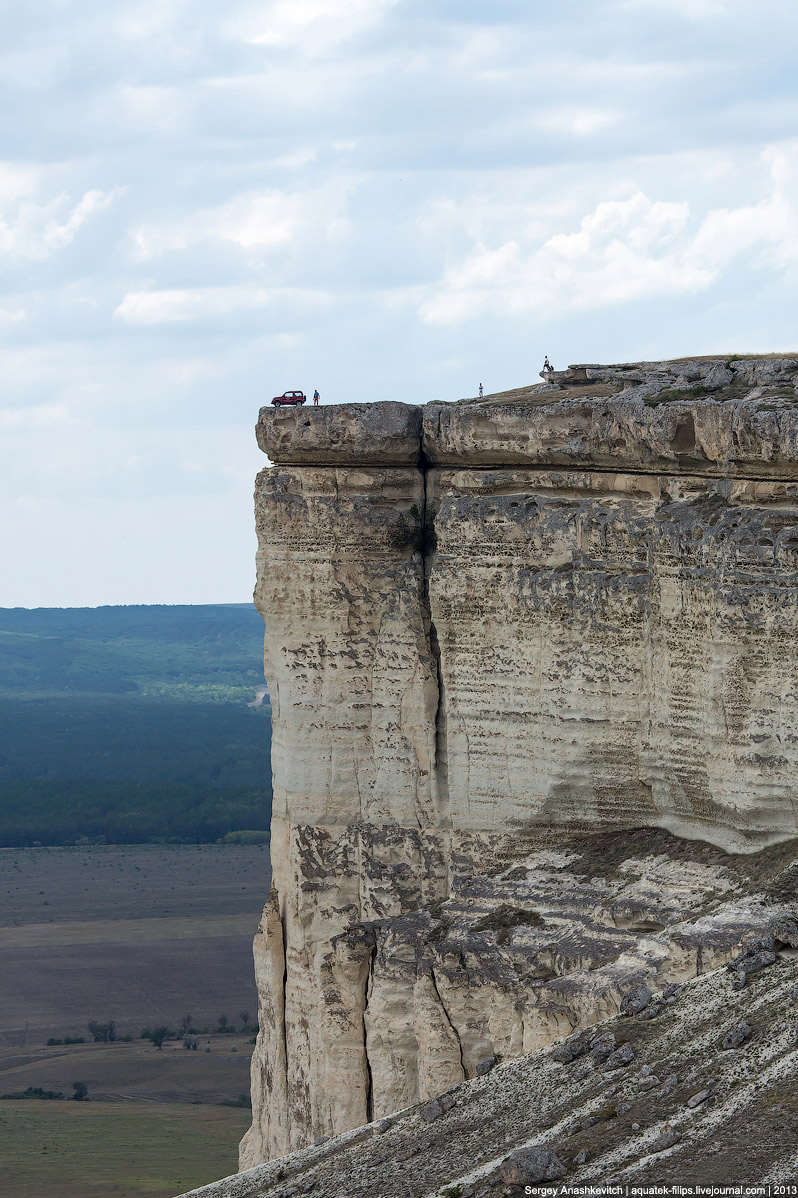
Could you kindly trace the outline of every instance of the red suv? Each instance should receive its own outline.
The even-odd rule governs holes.
[[[276,397],[271,400],[272,405],[279,406],[287,405],[291,406],[298,405],[303,405],[306,401],[306,397],[304,393],[300,391],[287,391],[282,396]]]

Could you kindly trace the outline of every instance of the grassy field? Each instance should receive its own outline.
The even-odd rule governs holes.
[[[216,1026],[222,1013],[233,1023],[245,1009],[254,1023],[256,1007],[251,942],[269,885],[269,852],[264,846],[144,846],[0,850],[0,1046],[43,1044],[49,1037],[88,1036],[87,1022],[115,1020],[119,1034],[137,1036],[143,1026],[178,1025],[184,1015],[192,1014],[195,1026]]]
[[[159,1051],[152,1042],[139,1039],[129,1042],[93,1043],[81,1045],[0,1047],[0,1095],[12,1094],[35,1088],[62,1093],[67,1099],[73,1094],[73,1082],[82,1081],[88,1086],[90,1100],[100,1103],[116,1103],[134,1101],[199,1104],[222,1104],[236,1101],[249,1092],[249,1064],[252,1051],[251,1034],[198,1035],[198,1049],[193,1051],[184,1049],[181,1041],[166,1041]]]
[[[172,917],[198,917],[260,913],[269,887],[269,850],[263,846],[206,845],[186,846],[131,845],[52,848],[0,849],[0,926],[69,921],[119,920]]]
[[[0,1103],[0,1143],[2,1147],[2,1193],[10,1198],[112,1198],[166,1198],[236,1171],[237,1144],[249,1121],[248,1112],[234,1108],[147,1103],[112,1104],[34,1101],[8,1101]]]
[[[0,1100],[0,1195],[15,1198],[122,1195],[143,1198],[172,1195],[236,1170],[238,1141],[249,1123],[249,1110],[227,1105],[248,1094],[252,1033],[202,1033],[203,1027],[216,1028],[222,1014],[240,1029],[243,1010],[250,1025],[257,1020],[251,941],[270,882],[269,850],[262,846],[208,845],[0,849],[0,1095],[38,1087],[71,1096],[74,1081],[87,1084],[90,1102]],[[197,1050],[184,1050],[181,1040],[167,1040],[161,1049],[138,1035],[143,1026],[178,1026],[186,1014],[199,1032]],[[87,1028],[88,1021],[115,1021],[118,1034],[135,1037],[128,1042],[95,1043]],[[85,1044],[46,1045],[47,1038],[85,1037]]]
[[[0,1100],[0,1197],[169,1196],[236,1170],[238,1142],[251,1116],[239,1103],[249,1088],[249,1061],[257,1012],[251,942],[270,883],[269,850],[262,844],[215,843],[244,829],[263,835],[270,819],[269,706],[262,682],[262,623],[249,604],[210,607],[0,610],[0,846],[0,929],[0,1095],[40,1088],[64,1093],[64,1101]],[[198,1035],[197,1050],[185,1049],[181,1039],[167,1039],[161,1050],[139,1035],[143,1027],[178,1029],[188,1015]],[[87,1024],[116,1024],[115,1042],[95,1043]],[[67,1101],[76,1081],[89,1086],[89,1103]],[[66,1037],[84,1037],[84,1044],[46,1044]],[[239,1030],[217,1035],[217,1025],[230,1021]]]

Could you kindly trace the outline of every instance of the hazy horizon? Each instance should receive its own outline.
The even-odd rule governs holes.
[[[45,610],[95,610],[99,608],[110,607],[197,607],[205,606],[218,607],[251,607],[256,610],[252,601],[229,601],[221,600],[216,602],[200,603],[183,603],[178,601],[171,603],[130,604],[100,604],[60,605],[56,604],[31,606],[22,604],[12,605],[0,605],[0,611],[7,611],[24,610],[28,611]]]

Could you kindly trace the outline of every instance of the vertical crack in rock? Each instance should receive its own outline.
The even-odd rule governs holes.
[[[451,1016],[442,995],[436,979],[434,967],[430,966],[430,974],[429,974],[433,989],[440,1004],[443,1013],[457,1045],[459,1053],[459,1062],[462,1073],[463,1079],[467,1077],[464,1058],[462,1040],[454,1024]]]
[[[288,973],[287,940],[287,933],[284,919],[281,915],[280,920],[282,947],[283,969],[281,992],[283,1009],[280,1029],[282,1036],[282,1060],[284,1065],[286,1084],[290,1078],[289,1049],[285,1008],[285,998],[287,990]]]
[[[363,1045],[363,1056],[367,1079],[366,1106],[366,1122],[371,1123],[374,1118],[374,1082],[371,1064],[368,1051],[368,1041],[366,1015],[372,987],[374,967],[377,951],[376,938],[369,957],[368,970],[364,985],[364,997],[362,1021]]]
[[[441,649],[436,626],[432,613],[431,592],[431,574],[437,546],[435,526],[435,515],[430,493],[430,465],[422,448],[419,459],[419,468],[422,474],[424,494],[421,533],[421,546],[423,589],[422,594],[424,620],[428,631],[428,646],[437,689],[437,700],[434,716],[435,756],[436,774],[441,817],[448,824],[449,795],[448,790],[448,766],[446,740],[446,704],[445,687],[441,665]]]
[[[412,442],[389,448],[389,465],[353,452],[347,461],[278,465],[259,474],[255,499],[259,546],[256,603],[266,623],[265,664],[268,685],[281,697],[273,719],[274,798],[271,836],[275,883],[284,911],[282,930],[269,926],[274,943],[285,939],[285,959],[263,981],[273,1004],[284,1003],[288,1090],[283,1098],[267,1084],[253,1118],[264,1131],[250,1138],[271,1156],[303,1146],[319,1135],[343,1132],[379,1107],[386,1089],[385,1071],[367,1051],[365,1004],[371,966],[351,929],[375,918],[397,919],[446,893],[447,848],[437,788],[435,714],[439,696],[436,665],[430,642],[422,536],[425,518],[424,474],[418,466],[420,411],[394,404],[397,420],[415,424]],[[272,1053],[278,1043],[277,1027],[269,1031]]]

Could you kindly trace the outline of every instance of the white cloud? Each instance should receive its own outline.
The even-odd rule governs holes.
[[[329,298],[318,292],[308,292],[293,288],[267,288],[248,285],[234,285],[226,287],[173,289],[131,292],[125,295],[114,311],[114,316],[125,322],[136,325],[154,325],[214,319],[220,319],[232,313],[269,308],[283,311],[288,305],[308,309],[317,309],[328,304]]]
[[[11,308],[0,304],[0,327],[19,324],[27,319],[27,312],[25,308]]]
[[[177,133],[183,128],[190,109],[189,98],[184,89],[172,86],[131,84],[120,84],[110,95],[108,101],[123,126],[132,130],[165,133]]]
[[[198,598],[208,559],[228,563],[223,584],[229,598],[247,593],[251,558],[225,557],[235,529],[250,538],[250,477],[259,462],[249,428],[262,395],[319,385],[324,401],[450,398],[528,380],[529,353],[593,360],[740,349],[780,349],[794,340],[797,187],[794,152],[782,145],[762,162],[761,149],[791,136],[798,106],[792,59],[798,11],[776,0],[590,0],[544,6],[509,0],[455,5],[451,0],[206,0],[43,0],[9,9],[0,56],[0,101],[7,112],[0,190],[0,409],[9,412],[0,446],[0,478],[9,511],[33,513],[15,535],[0,602]],[[99,532],[90,511],[104,511],[122,462],[126,503],[102,526],[112,542],[124,523],[129,551],[96,553]],[[33,576],[29,546],[64,534],[64,561]],[[187,512],[200,511],[197,558],[178,557]],[[224,506],[222,481],[229,464],[240,472],[240,506]],[[227,461],[213,430],[223,424],[237,430]],[[197,427],[208,428],[207,450],[184,449]],[[158,534],[171,520],[172,539],[159,557]]]
[[[244,249],[267,249],[289,241],[309,215],[310,202],[303,196],[288,192],[271,191],[259,194],[239,196],[228,204],[190,214],[184,214],[181,219],[151,221],[137,225],[132,234],[137,256],[143,259],[157,258],[165,253],[183,250],[200,242],[213,240],[231,242]]]
[[[38,172],[30,167],[8,162],[0,162],[0,203],[3,207],[35,192],[37,185]]]
[[[18,52],[0,54],[0,78],[7,80],[17,88],[43,91],[54,82],[68,55],[67,47],[63,45],[51,45],[47,46],[32,46]]]
[[[109,192],[96,189],[87,190],[79,202],[70,208],[70,198],[64,194],[44,203],[26,201],[19,204],[13,218],[9,222],[0,213],[0,256],[33,260],[49,258],[73,242],[79,230],[96,215],[109,209],[123,192],[124,188],[115,188]]]
[[[775,187],[770,196],[756,204],[710,210],[699,216],[692,213],[690,203],[654,201],[641,191],[624,200],[601,201],[581,220],[577,231],[553,233],[536,244],[514,238],[494,248],[479,243],[460,263],[448,269],[441,285],[419,306],[422,319],[433,324],[455,324],[492,312],[565,313],[669,295],[686,295],[708,289],[740,255],[751,254],[753,265],[780,271],[798,258],[798,207],[789,193],[791,154],[768,155]]]
[[[560,135],[571,135],[579,137],[586,137],[621,123],[624,115],[619,110],[581,107],[566,107],[553,108],[540,116],[538,122],[540,127]]]
[[[132,324],[162,324],[217,317],[245,307],[262,306],[266,301],[266,293],[243,286],[223,288],[168,289],[149,291],[138,291],[127,293],[114,311],[114,316]]]
[[[622,10],[642,11],[648,13],[653,10],[660,9],[685,18],[690,21],[702,21],[726,15],[733,4],[728,0],[618,0],[617,6]]]
[[[185,25],[196,25],[196,13],[192,12],[191,0],[134,0],[125,4],[125,0],[117,0],[111,7],[111,19],[116,32],[125,39],[145,41],[150,48],[153,44],[182,31],[185,32]]]
[[[0,410],[0,426],[4,431],[17,430],[48,430],[52,432],[55,425],[65,422],[66,410],[62,405],[48,404],[29,408],[21,408]]]
[[[227,24],[228,33],[253,45],[297,50],[308,56],[328,52],[364,30],[377,24],[399,0],[277,0],[271,4],[254,6]]]

